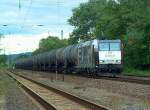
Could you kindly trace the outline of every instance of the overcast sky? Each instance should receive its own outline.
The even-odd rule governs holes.
[[[1,0],[0,3],[0,33],[1,33],[6,37],[0,40],[0,47],[5,49],[0,53],[2,53],[6,52],[6,54],[10,54],[26,52],[34,51],[38,46],[39,40],[48,36],[49,35],[59,36],[60,38],[60,33],[62,29],[64,32],[64,37],[67,38],[69,37],[69,33],[71,33],[73,28],[73,27],[68,24],[67,20],[71,17],[72,13],[72,9],[78,6],[79,6],[79,4],[83,2],[87,2],[89,0],[20,0],[19,4],[19,0]],[[43,26],[38,26],[41,25]]]

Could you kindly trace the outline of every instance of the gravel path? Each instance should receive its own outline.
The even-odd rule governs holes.
[[[16,82],[9,77],[1,70],[0,71],[0,110],[39,110],[31,101],[23,92],[16,83]]]
[[[13,86],[11,87],[10,87],[8,92],[6,96],[5,109],[3,110],[38,110],[38,109],[31,101],[28,97],[24,94],[23,93],[17,86]]]
[[[110,92],[115,93],[121,94],[126,96],[126,95],[134,98],[137,97],[137,98],[141,98],[145,99],[145,98],[150,100],[150,85],[136,84],[135,83],[123,82],[109,80],[101,79],[97,79],[82,77],[69,75],[65,75],[64,78],[65,82],[70,83],[71,83],[84,86],[87,87],[91,87],[101,89],[103,89]],[[38,76],[39,74],[39,77],[48,78],[49,80],[54,79],[55,79],[56,75],[54,74],[47,73],[41,72],[35,72],[37,73],[41,73],[36,75]],[[63,80],[63,76],[62,74],[58,74],[57,77],[58,80],[61,81]],[[30,73],[31,75],[31,71],[25,71],[23,72],[20,73]]]
[[[65,82],[62,81],[62,78],[63,79],[61,75],[58,75],[58,81],[52,80],[53,79],[55,75],[53,74],[47,74],[43,73],[43,75],[36,74],[32,74],[29,72],[30,71],[26,72],[20,72],[20,74],[24,74],[23,73],[29,77],[37,80],[48,85],[51,85],[69,92],[77,95],[84,98],[92,101],[96,103],[101,104],[108,107],[113,109],[114,110],[150,110],[150,102],[149,97],[147,97],[150,93],[150,86],[141,85],[137,84],[127,83],[112,81],[97,79],[93,79],[80,77],[72,76],[65,76]],[[135,88],[130,90],[129,89],[129,88],[133,88],[131,87]],[[146,88],[144,89],[142,91],[142,88]],[[30,73],[31,74],[28,74],[26,73]],[[133,90],[135,89],[136,87],[136,90]],[[44,76],[46,75],[47,77]]]

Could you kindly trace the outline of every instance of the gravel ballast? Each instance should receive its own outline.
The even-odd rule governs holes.
[[[57,80],[58,81],[54,80],[56,75],[54,74],[49,74],[41,72],[33,72],[33,73],[29,71],[21,71],[20,74],[23,74],[38,81],[64,90],[68,92],[72,93],[81,97],[87,99],[91,101],[108,107],[114,110],[150,110],[150,87],[149,85],[133,84],[135,83],[122,82],[107,80],[100,79],[96,79],[81,77],[66,75],[64,77],[64,81],[62,81],[63,79],[62,75],[58,74],[57,76]]]
[[[63,76],[62,74],[57,74],[57,80],[59,81],[63,81],[63,78],[64,80],[64,82],[71,83],[84,86],[87,87],[91,87],[101,89],[103,89],[107,91],[120,94],[125,95],[132,97],[142,98],[145,99],[145,98],[150,100],[150,85],[137,84],[128,82],[124,82],[116,81],[101,79],[96,79],[84,77],[69,75],[64,75],[64,77]],[[36,76],[38,76],[40,78],[46,78],[50,80],[56,79],[56,74],[47,73],[43,72],[34,72],[35,74],[38,73]],[[27,73],[34,74],[30,71],[25,71],[23,72],[20,73]]]

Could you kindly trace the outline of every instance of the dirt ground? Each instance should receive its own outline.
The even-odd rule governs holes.
[[[114,110],[150,110],[150,86],[148,86],[137,84],[122,82],[118,82],[105,80],[99,79],[92,79],[80,77],[72,76],[66,76],[63,78],[62,76],[58,74],[57,76],[54,74],[48,74],[41,72],[33,72],[34,73],[27,71],[22,72],[21,70],[20,74],[23,74],[29,77],[30,78],[36,79],[36,80],[45,84],[53,86],[61,89],[74,94],[81,97],[89,100],[98,104],[100,104],[108,107]],[[57,77],[57,81],[55,78]],[[39,73],[41,74],[39,75],[38,73]]]
[[[16,83],[16,82],[6,75],[4,71],[0,70],[0,110],[38,110],[38,109],[31,101],[23,92]]]

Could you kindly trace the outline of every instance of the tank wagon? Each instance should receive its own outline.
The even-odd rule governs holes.
[[[103,71],[106,71],[113,74],[114,75],[121,72],[123,67],[122,62],[122,54],[121,41],[119,40],[101,40],[96,39],[88,41],[82,43],[71,45],[68,46],[63,48],[55,49],[51,51],[43,53],[33,56],[29,58],[23,59],[16,62],[15,65],[16,68],[33,70],[46,71],[55,71],[69,73],[90,73],[94,74],[99,75],[103,73]]]

